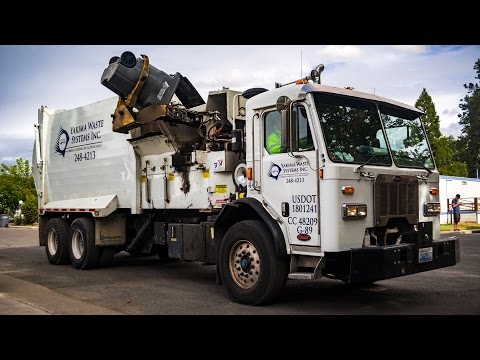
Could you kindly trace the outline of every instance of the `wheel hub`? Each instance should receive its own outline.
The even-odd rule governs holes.
[[[240,265],[243,272],[249,272],[251,267],[251,262],[250,258],[246,255],[245,255],[241,258]]]
[[[78,260],[82,258],[84,251],[85,244],[82,232],[78,229],[75,229],[72,236],[72,252],[75,258]]]
[[[52,228],[49,232],[48,235],[48,249],[49,253],[53,256],[56,254],[58,247],[58,238],[56,230]]]
[[[237,285],[244,289],[248,289],[254,286],[258,281],[260,274],[260,257],[256,248],[249,240],[238,240],[232,247],[230,252],[229,261],[230,274]]]

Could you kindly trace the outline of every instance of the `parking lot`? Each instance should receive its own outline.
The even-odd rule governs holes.
[[[161,260],[154,256],[135,258],[124,252],[117,254],[112,268],[83,271],[79,271],[68,265],[54,266],[49,264],[45,254],[45,247],[38,247],[37,228],[0,228],[0,314],[272,314],[480,314],[480,234],[460,234],[461,262],[455,266],[399,278],[381,281],[369,287],[363,288],[348,286],[339,281],[324,279],[312,281],[288,281],[282,296],[275,304],[259,307],[244,306],[231,301],[222,286],[215,285],[215,267],[198,263]]]

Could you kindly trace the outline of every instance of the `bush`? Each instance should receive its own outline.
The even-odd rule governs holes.
[[[14,225],[21,225],[22,220],[21,217],[14,217]]]
[[[24,222],[28,224],[38,221],[37,208],[36,193],[32,171],[29,161],[19,158],[14,165],[8,166],[5,164],[0,164],[0,213],[8,212],[13,213],[18,206],[20,199],[24,201],[22,208],[22,214],[21,219],[16,220],[15,225]]]
[[[36,195],[28,194],[24,203],[22,207],[22,212],[24,216],[24,220],[25,224],[34,224],[32,223],[38,222],[38,210],[37,199]]]

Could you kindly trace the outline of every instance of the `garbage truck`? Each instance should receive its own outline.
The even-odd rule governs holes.
[[[224,286],[229,297],[239,303],[254,305],[267,304],[278,298],[288,279],[314,280],[323,277],[340,280],[348,284],[365,284],[454,265],[460,261],[458,237],[439,239],[439,174],[422,122],[422,112],[415,107],[348,87],[333,87],[321,83],[322,65],[317,66],[308,76],[287,84],[276,83],[273,89],[253,88],[241,92],[226,88],[209,92],[206,103],[188,78],[179,73],[169,74],[151,65],[147,55],[136,56],[128,51],[110,60],[99,81],[114,93],[115,97],[70,110],[53,110],[43,105],[38,111],[33,158],[34,177],[38,196],[40,246],[45,246],[48,260],[53,265],[70,264],[79,270],[110,266],[118,252],[125,251],[135,256],[143,254],[216,265],[216,282]]]

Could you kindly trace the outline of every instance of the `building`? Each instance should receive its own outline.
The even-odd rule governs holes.
[[[469,222],[480,223],[480,212],[479,208],[480,196],[480,179],[440,175],[439,189],[441,208],[441,216],[440,220],[441,224],[452,223],[452,218],[451,211],[449,211],[449,205],[456,194],[460,194],[463,204],[461,207],[461,222]]]

